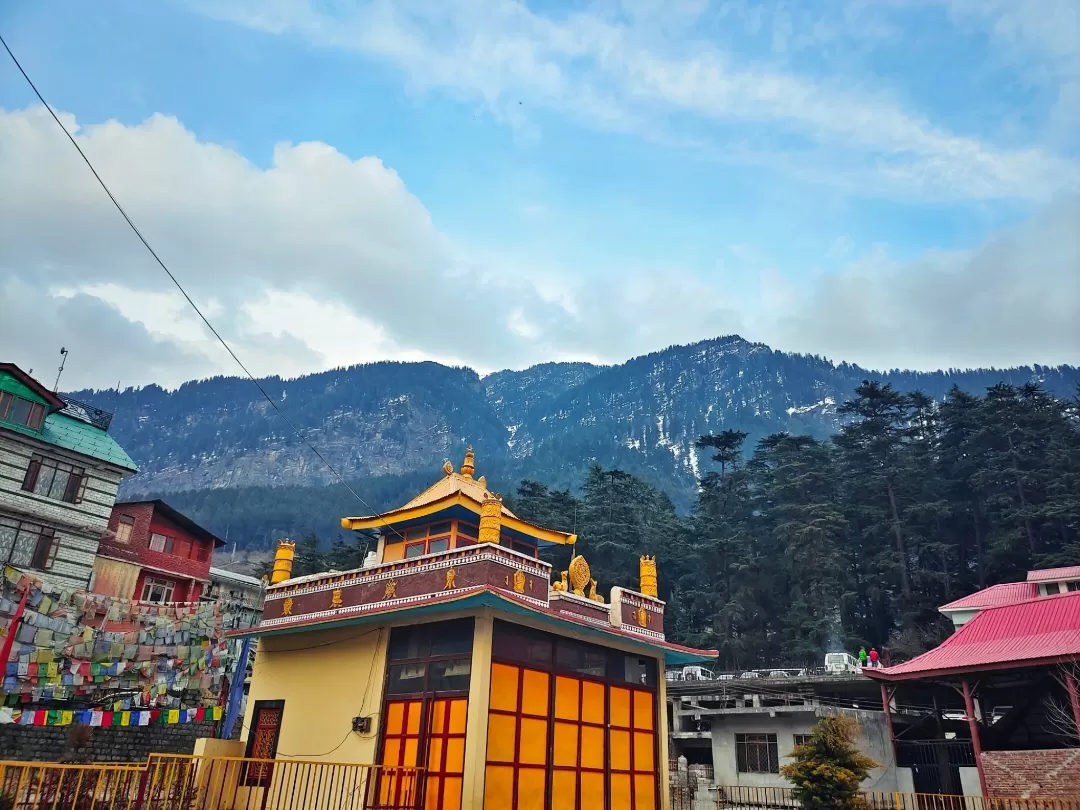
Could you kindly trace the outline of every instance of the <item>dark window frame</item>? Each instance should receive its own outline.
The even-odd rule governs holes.
[[[46,409],[44,405],[6,391],[0,391],[0,420],[23,426],[36,431],[41,429],[46,413]],[[20,420],[12,418],[12,411],[17,403],[25,403],[27,407],[25,419]]]
[[[149,604],[168,604],[173,601],[171,597],[175,594],[176,589],[179,585],[175,581],[156,577],[145,577],[139,601]],[[148,589],[154,588],[161,588],[164,598],[160,602],[155,600],[146,598]]]
[[[72,504],[80,504],[84,498],[87,481],[86,468],[71,463],[40,454],[33,454],[27,468],[22,484],[21,489],[36,496]],[[53,493],[57,475],[62,472],[68,476],[61,491],[57,494]],[[38,492],[37,489],[44,479],[42,478],[43,470],[48,476],[48,485],[45,492]]]
[[[3,518],[3,523],[8,529],[13,530],[12,541],[12,546],[6,553],[4,564],[30,568],[43,571],[50,570],[54,564],[60,543],[55,528],[32,522]],[[32,535],[36,534],[36,539],[28,560],[15,562],[14,555],[19,536],[25,532]]]
[[[259,700],[254,703],[249,737],[246,744],[245,759],[252,759],[262,726],[260,722],[263,711],[278,711],[278,720],[275,726],[270,726],[273,734],[270,755],[257,757],[260,759],[276,759],[283,721],[285,700]],[[256,787],[269,788],[274,766],[268,763],[256,763],[246,762],[243,767],[240,783],[247,787]]]
[[[736,761],[737,773],[779,773],[779,756],[777,734],[770,733],[746,732],[748,733],[735,733]]]
[[[659,691],[658,670],[655,660],[642,656],[571,639],[502,621],[497,619],[494,624],[494,637],[492,653],[492,661],[509,664],[520,665],[557,674],[573,675],[617,686],[629,686],[655,693]],[[584,653],[602,653],[605,657],[605,675],[599,675],[560,663],[558,651],[560,647],[569,650],[579,649]],[[508,653],[514,649],[507,645],[500,645],[497,640],[501,633],[508,641],[514,637],[536,643],[551,643],[551,656],[547,663],[536,659],[517,658]],[[648,663],[645,682],[626,680],[626,662],[627,658],[645,659]]]
[[[123,544],[130,544],[132,535],[136,521],[135,517],[126,513],[119,515],[117,522],[117,529],[114,535],[114,541]],[[125,537],[121,540],[120,533],[120,527],[125,526],[129,528]]]

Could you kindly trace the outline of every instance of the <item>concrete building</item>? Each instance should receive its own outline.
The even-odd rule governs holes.
[[[226,615],[228,629],[246,629],[258,624],[262,611],[267,582],[259,578],[211,566],[209,570],[210,586],[202,593],[203,601],[219,601],[227,606]]]
[[[897,766],[885,715],[881,709],[879,686],[860,672],[835,673],[821,672],[789,674],[782,670],[712,675],[708,678],[668,682],[668,696],[673,756],[686,758],[699,807],[715,807],[715,788],[743,786],[789,788],[790,784],[780,773],[780,768],[791,761],[792,750],[808,736],[819,719],[829,714],[845,714],[858,721],[858,748],[880,764],[863,784],[866,791],[909,792],[913,789],[911,769]]]
[[[25,571],[38,572],[51,583],[76,590],[88,587],[100,541],[107,535],[109,519],[121,479],[137,471],[136,465],[108,433],[112,415],[52,392],[13,364],[0,363],[0,562]]]
[[[152,603],[198,602],[202,593],[211,584],[210,571],[213,551],[225,544],[222,540],[161,500],[120,502],[115,505],[109,519],[110,534],[102,540],[94,566],[93,591],[114,597]]]

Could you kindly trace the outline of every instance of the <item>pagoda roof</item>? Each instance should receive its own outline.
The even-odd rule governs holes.
[[[443,467],[444,477],[400,507],[381,514],[341,518],[341,528],[356,530],[387,528],[433,520],[436,516],[455,517],[479,517],[482,503],[486,500],[499,497],[488,489],[485,476],[474,478],[474,452],[469,447],[460,471],[456,471],[448,460]],[[544,528],[519,518],[503,504],[501,508],[501,525],[514,532],[545,542],[563,545],[576,543],[576,535]]]
[[[1080,660],[1080,592],[1073,592],[984,609],[937,647],[909,661],[887,668],[869,668],[861,670],[869,677],[887,681],[925,679],[989,671],[1055,665],[1061,663]]]

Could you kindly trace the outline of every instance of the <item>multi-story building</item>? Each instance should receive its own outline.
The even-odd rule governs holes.
[[[202,599],[206,601],[221,601],[225,606],[224,615],[228,629],[249,628],[257,624],[261,616],[266,585],[265,581],[256,577],[237,573],[222,568],[210,567],[210,587],[203,592]]]
[[[211,581],[210,570],[213,551],[225,544],[222,540],[161,500],[117,502],[107,523],[111,533],[102,541],[94,567],[93,591],[101,594],[151,603],[197,602]]]
[[[122,478],[137,471],[135,463],[108,433],[111,414],[52,392],[12,363],[0,363],[0,562],[22,570],[40,572],[40,576],[61,587],[87,588],[100,542],[107,532],[109,519]]]
[[[715,807],[716,790],[744,787],[788,788],[791,783],[779,773],[782,766],[792,761],[793,749],[807,739],[820,719],[829,714],[844,714],[858,721],[857,747],[879,764],[862,787],[867,791],[912,791],[911,768],[899,767],[889,737],[878,684],[866,677],[857,666],[844,671],[775,669],[715,674],[708,672],[686,680],[668,681],[672,758],[685,760],[695,807]],[[897,711],[894,722],[907,723],[907,716]]]

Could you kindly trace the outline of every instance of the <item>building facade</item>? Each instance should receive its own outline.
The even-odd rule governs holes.
[[[209,571],[210,585],[203,593],[201,598],[205,601],[217,601],[225,605],[225,618],[229,629],[245,629],[257,625],[261,616],[267,582],[261,579],[212,566]]]
[[[846,714],[857,721],[857,747],[878,764],[862,787],[866,791],[909,792],[913,789],[911,769],[898,766],[882,709],[878,685],[860,672],[834,673],[819,671],[789,675],[782,670],[711,675],[698,679],[674,681],[668,684],[672,757],[686,759],[689,774],[695,776],[690,792],[700,808],[715,806],[717,789],[744,787],[790,788],[790,782],[779,773],[782,766],[793,761],[793,749],[807,739],[820,719],[829,714]]]
[[[638,590],[615,587],[605,599],[581,555],[552,581],[552,567],[537,557],[541,545],[572,545],[577,537],[536,526],[514,516],[474,473],[471,449],[458,472],[447,462],[442,479],[404,507],[381,515],[342,519],[343,528],[381,532],[376,561],[357,570],[289,578],[291,547],[281,548],[259,626],[239,635],[258,637],[257,656],[244,715],[244,740],[235,744],[234,755],[275,758],[306,755],[342,763],[379,763],[369,807],[424,807],[433,810],[551,810],[562,807],[649,810],[668,807],[668,748],[664,666],[713,661],[717,652],[688,649],[665,641],[662,602],[656,596],[655,562],[644,557]],[[246,783],[232,799],[238,807],[248,800]],[[266,789],[274,771],[254,787]],[[225,753],[222,741],[212,741],[217,752]]]
[[[107,534],[110,517],[121,479],[137,471],[136,465],[108,433],[111,414],[53,393],[13,364],[0,363],[0,561],[15,568],[36,573],[54,584],[75,589],[88,587],[100,543]]]
[[[224,545],[223,541],[161,500],[120,502],[115,505],[108,520],[109,534],[101,543],[94,565],[93,591],[113,597],[151,603],[198,602],[202,594],[211,584],[211,561],[215,549]]]

